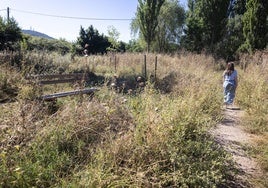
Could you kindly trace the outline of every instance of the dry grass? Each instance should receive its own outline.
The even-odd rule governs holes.
[[[221,118],[222,91],[221,84],[221,70],[222,62],[216,62],[212,57],[204,55],[182,54],[177,56],[157,55],[158,65],[155,79],[155,54],[148,54],[146,58],[147,62],[147,70],[149,81],[143,91],[135,95],[131,94],[123,95],[103,85],[95,95],[93,99],[85,96],[68,97],[59,100],[55,103],[43,103],[33,100],[39,93],[40,88],[23,85],[17,98],[17,103],[5,104],[0,111],[1,127],[1,152],[0,156],[1,168],[0,172],[1,186],[8,187],[101,187],[172,187],[214,187],[228,185],[228,178],[231,174],[228,155],[207,135],[207,129],[215,125]],[[43,68],[39,70],[50,72],[54,71],[75,72],[91,70],[98,74],[108,77],[115,74],[119,77],[129,78],[144,74],[144,54],[122,54],[102,56],[76,57],[72,60],[69,56],[63,57],[33,54],[27,54],[27,61],[22,68],[23,74],[27,69],[31,73],[38,73],[37,64]],[[253,82],[247,79],[246,74],[241,73],[241,85],[238,92],[237,102],[249,110],[249,114],[259,112],[256,105],[250,105],[249,98],[245,98],[248,88]],[[45,88],[45,92],[54,92],[59,89],[69,89],[70,85],[65,85],[58,88],[51,87]],[[258,89],[258,96],[263,97],[266,90]],[[262,113],[266,113],[265,108],[261,108]],[[47,59],[51,64],[46,66]]]
[[[262,178],[263,183],[264,187],[268,185],[267,178],[268,180],[268,167],[267,169],[268,161],[268,154],[267,156],[268,148],[267,149],[268,141],[267,137],[268,127],[268,77],[267,73],[268,69],[268,54],[266,50],[262,52],[256,52],[253,56],[247,55],[243,56],[240,63],[242,70],[240,71],[239,88],[238,92],[237,101],[243,106],[247,113],[245,118],[243,122],[246,128],[249,132],[257,135],[257,143],[254,149],[253,155],[258,158],[259,161],[264,172],[265,177]]]

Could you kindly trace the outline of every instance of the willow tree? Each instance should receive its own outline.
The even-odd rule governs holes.
[[[180,5],[178,0],[166,0],[161,9],[159,16],[159,23],[156,29],[156,41],[157,47],[160,52],[166,52],[174,50],[176,50],[179,45],[181,38],[182,33],[183,35],[183,28],[185,21],[185,12],[184,8]]]
[[[138,22],[143,37],[147,44],[147,50],[149,53],[151,44],[155,37],[156,33],[155,31],[158,24],[158,18],[160,11],[161,7],[165,1],[166,0],[138,0],[137,14]]]

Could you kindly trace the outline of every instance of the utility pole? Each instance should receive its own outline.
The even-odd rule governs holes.
[[[7,7],[7,21],[8,23],[10,19],[9,16],[9,7]]]

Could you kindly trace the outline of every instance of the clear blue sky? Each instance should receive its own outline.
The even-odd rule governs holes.
[[[69,41],[75,41],[79,35],[80,27],[81,26],[86,29],[91,25],[100,32],[98,33],[107,35],[108,26],[114,26],[120,34],[119,39],[120,40],[127,42],[131,39],[130,20],[102,20],[80,19],[62,18],[65,17],[93,18],[104,19],[131,19],[135,17],[136,9],[138,4],[138,0],[0,0],[0,16],[6,18],[7,14],[6,8],[10,7],[10,17],[13,17],[18,23],[20,28],[25,29],[29,29],[44,33],[55,38],[63,38]],[[181,5],[186,5],[186,0],[180,0]],[[52,15],[51,16],[39,15],[40,14]]]

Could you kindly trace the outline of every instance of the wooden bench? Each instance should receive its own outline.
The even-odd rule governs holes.
[[[88,80],[88,78],[87,74],[83,73],[72,73],[70,74],[61,74],[43,75],[30,75],[26,76],[26,79],[29,80],[34,81],[34,82],[39,84],[40,85],[54,84],[63,83],[72,83],[76,82],[81,83],[87,80]]]
[[[91,88],[87,89],[81,89],[72,91],[62,92],[52,94],[44,95],[40,96],[40,99],[46,101],[52,101],[58,98],[63,97],[74,95],[89,94],[95,94],[93,93],[99,89],[96,88]]]
[[[70,74],[62,74],[42,75],[30,75],[26,76],[26,79],[30,81],[32,84],[32,82],[42,86],[43,85],[57,84],[64,83],[78,83],[81,87],[81,85],[89,80],[89,78],[86,73],[72,73]],[[47,101],[52,101],[57,99],[57,98],[69,96],[73,95],[92,94],[97,90],[99,89],[95,88],[85,88],[83,89],[79,89],[71,91],[66,91],[52,94],[44,95],[38,97],[42,100]]]

